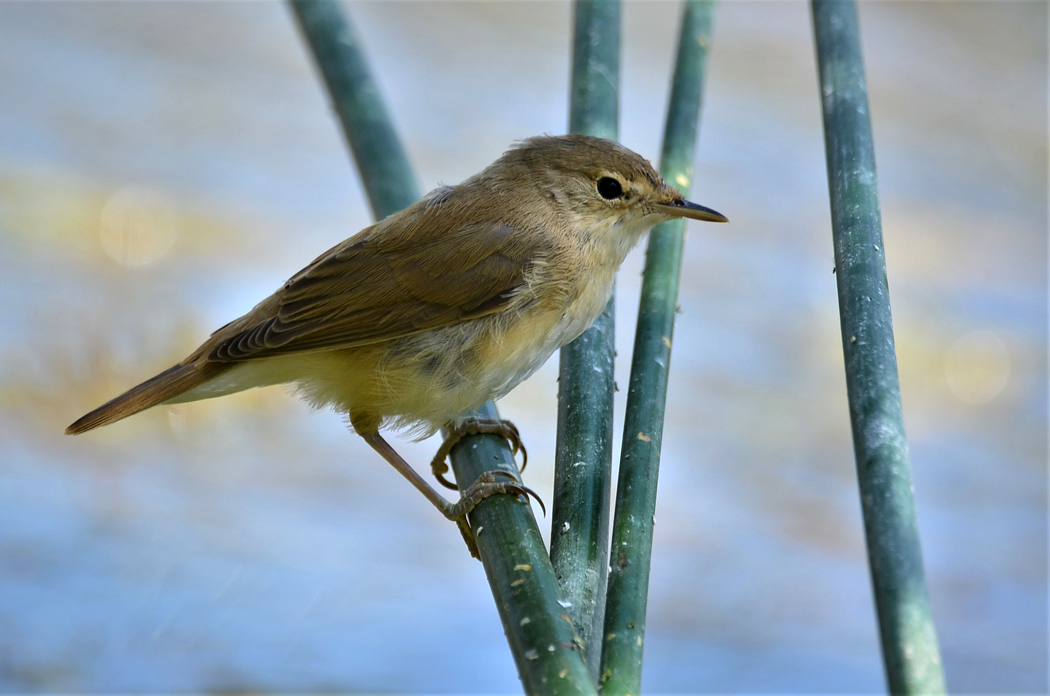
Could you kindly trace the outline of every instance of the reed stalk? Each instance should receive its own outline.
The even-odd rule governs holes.
[[[558,424],[550,556],[564,595],[571,604],[567,609],[586,647],[586,660],[595,681],[600,661],[600,637],[603,625],[608,566],[609,515],[613,427],[615,300],[612,296],[603,312],[589,329],[560,351]],[[621,0],[577,0],[574,6],[575,19],[570,107],[570,131],[617,140]]]
[[[945,692],[943,671],[927,591],[915,511],[910,465],[904,429],[875,166],[874,150],[856,9],[853,0],[815,0],[811,3],[820,81],[840,315],[849,404],[866,537],[888,686],[893,694],[937,694]]]
[[[605,617],[600,682],[602,694],[636,694],[640,693],[647,600],[660,455],[675,314],[682,260],[684,222],[680,220],[656,226],[649,237],[629,384],[613,526],[611,561]],[[691,185],[714,3],[703,0],[687,0],[683,12],[673,82],[665,129],[660,167],[662,176],[688,196]]]

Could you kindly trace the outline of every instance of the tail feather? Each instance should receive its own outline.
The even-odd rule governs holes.
[[[198,386],[211,379],[229,366],[221,363],[205,363],[201,366],[191,363],[186,365],[175,365],[83,416],[68,427],[64,432],[68,435],[80,434],[101,426],[109,424],[171,399],[188,390]]]

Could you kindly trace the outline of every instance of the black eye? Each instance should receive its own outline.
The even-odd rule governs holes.
[[[597,188],[598,192],[604,199],[609,200],[620,198],[623,194],[623,189],[621,185],[616,179],[609,177],[602,177],[597,182]]]

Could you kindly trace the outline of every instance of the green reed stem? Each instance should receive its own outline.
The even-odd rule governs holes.
[[[291,6],[323,77],[366,191],[375,218],[381,219],[410,205],[420,198],[421,193],[406,152],[397,134],[376,81],[372,74],[360,39],[343,14],[339,4],[330,0],[291,0]]]
[[[627,401],[612,538],[612,554],[605,619],[600,687],[603,694],[638,694],[640,690],[645,623],[659,463],[676,304],[681,270],[684,224],[681,220],[658,225],[651,233],[648,245]],[[661,159],[661,174],[687,195],[691,186],[706,63],[714,3],[700,0],[687,0],[684,9]]]
[[[595,690],[583,660],[571,619],[565,614],[556,579],[529,505],[511,496],[501,495],[482,500],[469,517],[500,616],[527,694],[595,694]],[[291,7],[327,85],[367,191],[375,216],[381,218],[413,203],[420,195],[412,170],[369,69],[361,43],[335,0],[291,0]],[[484,435],[464,438],[452,451],[452,465],[458,481],[472,482],[484,472],[501,469],[517,473],[510,447],[502,437]],[[499,418],[495,407],[490,401],[477,414],[489,418]]]
[[[534,517],[528,504],[511,496],[501,495],[483,500],[469,516],[479,551],[526,694],[596,694],[595,688],[583,658],[582,643],[575,629]],[[485,472],[499,469],[518,473],[504,438],[493,435],[481,435],[461,441],[452,451],[451,458],[457,481],[472,481]],[[485,418],[499,418],[494,405],[489,402],[476,415]]]
[[[567,609],[586,647],[587,662],[595,681],[599,665],[608,562],[609,514],[613,426],[614,360],[614,296],[603,313],[587,331],[560,351],[558,428],[550,555],[564,595],[571,604]],[[619,0],[576,0],[570,113],[570,131],[612,139],[617,138],[621,6]]]
[[[821,89],[841,324],[850,411],[869,558],[888,684],[894,694],[936,694],[945,692],[944,677],[928,597],[914,505],[911,473],[903,422],[877,186],[873,144],[856,9],[853,0],[813,0],[812,7]]]

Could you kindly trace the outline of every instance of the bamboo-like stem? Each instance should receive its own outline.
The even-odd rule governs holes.
[[[600,638],[603,622],[608,561],[609,516],[613,425],[614,363],[614,296],[596,321],[585,333],[560,351],[558,425],[550,555],[563,592],[570,605],[567,609],[586,647],[586,660],[595,681],[600,661]],[[575,27],[570,108],[570,131],[612,139],[617,139],[621,0],[577,0],[575,7]]]
[[[500,616],[527,694],[595,694],[570,617],[566,616],[556,579],[529,505],[506,494],[482,500],[469,517]],[[419,194],[410,165],[391,123],[357,37],[335,0],[291,0],[291,7],[326,82],[367,191],[375,216],[383,217],[414,202]],[[471,482],[484,472],[501,469],[517,473],[510,447],[503,438],[487,435],[464,438],[450,453],[457,481]],[[499,418],[495,407],[490,401],[477,414],[489,418]]]
[[[638,694],[640,690],[646,610],[659,463],[676,304],[681,270],[684,223],[676,220],[653,228],[648,244],[627,401],[613,529],[611,566],[605,619],[600,686],[603,694]],[[693,165],[714,3],[700,0],[687,0],[684,10],[661,158],[661,174],[687,195],[692,183]]]
[[[291,7],[323,77],[364,186],[375,218],[381,219],[410,205],[420,198],[421,193],[406,152],[396,132],[377,84],[372,74],[359,37],[343,14],[338,3],[330,0],[290,0]]]
[[[581,641],[576,632],[534,517],[528,504],[510,496],[502,495],[483,500],[469,516],[480,554],[526,694],[597,694],[583,657]],[[499,469],[517,473],[513,460],[506,457],[508,452],[506,440],[494,435],[479,435],[459,443],[450,454],[458,481],[472,481],[485,472]],[[499,417],[491,402],[475,414],[484,418]]]
[[[929,604],[916,518],[909,459],[904,431],[876,177],[873,144],[856,9],[853,0],[813,0],[812,7],[822,99],[839,302],[848,395],[864,521],[886,673],[892,694],[937,694],[945,691],[943,671]]]

